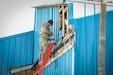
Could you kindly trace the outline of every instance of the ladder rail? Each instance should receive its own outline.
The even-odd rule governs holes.
[[[54,47],[55,42],[51,42],[48,47],[48,48],[44,57],[41,65],[37,68],[36,73],[35,75],[42,75],[42,74],[47,63],[50,57],[51,52],[53,47]]]

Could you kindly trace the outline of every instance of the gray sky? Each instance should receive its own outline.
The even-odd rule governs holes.
[[[46,4],[50,3],[48,4],[58,3],[62,1],[63,0],[0,0],[0,38],[3,37],[12,35],[21,33],[29,31],[32,31],[34,28],[34,8],[30,8],[33,6],[42,5],[42,4]]]
[[[62,1],[60,0],[0,0],[0,38],[3,37],[12,35],[21,33],[29,31],[32,31],[34,28],[34,8],[30,8],[33,6],[34,6],[50,3],[55,3],[59,1]]]

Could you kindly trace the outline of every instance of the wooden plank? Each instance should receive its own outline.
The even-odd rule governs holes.
[[[65,21],[65,36],[68,31],[68,7],[65,7],[64,13],[65,11],[64,15],[66,16],[64,16],[65,20],[64,23]]]
[[[62,37],[63,35],[63,38],[68,30],[68,5],[61,5],[63,6],[59,6],[59,32],[62,28]]]
[[[65,34],[64,36],[65,30],[64,19],[64,7],[63,5],[62,17],[62,35],[64,38]]]
[[[32,75],[32,74],[31,70],[27,70],[26,73],[26,75]]]
[[[18,73],[21,75],[26,75],[26,71],[24,71],[22,72]]]
[[[25,71],[20,72],[18,73],[13,74],[15,75],[33,75],[33,71],[31,70],[27,70]]]
[[[62,5],[61,8],[60,7],[59,11],[60,13],[63,9]]]
[[[62,14],[62,8],[63,10],[62,6],[59,6],[59,29],[58,27],[59,31],[62,29],[62,17],[63,19]]]
[[[14,75],[19,75],[19,73],[15,73]]]
[[[69,21],[68,14],[68,5],[67,8],[67,32],[68,30],[68,19]]]
[[[61,28],[62,30],[62,14],[59,14],[59,32],[60,30]]]
[[[67,12],[67,6],[64,10],[64,12]]]
[[[100,43],[99,47],[100,45],[99,50],[99,58],[98,71],[98,75],[104,75],[104,68],[105,62],[104,64],[105,60],[104,62],[105,58],[105,46],[106,42],[105,44],[106,40],[105,41],[106,37],[105,39],[106,35],[106,4],[105,0],[101,0],[101,15],[100,22],[101,20],[100,29]]]

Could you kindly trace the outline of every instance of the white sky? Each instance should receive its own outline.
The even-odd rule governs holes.
[[[0,38],[8,36],[17,34],[25,32],[32,31],[34,28],[34,8],[31,8],[31,7],[43,4],[49,3],[53,2],[51,3],[61,2],[61,0],[47,0],[49,1],[45,0],[0,0]]]
[[[51,4],[56,3],[60,3],[63,1],[61,0],[0,0],[0,38],[13,35],[26,32],[31,31],[34,29],[34,8],[30,8],[33,6],[41,5],[42,4],[46,4],[50,3]],[[80,9],[79,11],[76,10],[76,14],[78,11],[79,14]],[[83,9],[81,5],[81,12],[82,10],[83,12],[82,8]],[[82,14],[82,11],[81,14],[77,16],[81,16]],[[91,14],[91,13],[89,10],[88,12]],[[110,7],[109,9],[111,9]],[[76,15],[75,16],[76,18]]]

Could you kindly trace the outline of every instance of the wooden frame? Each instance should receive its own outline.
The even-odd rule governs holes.
[[[59,8],[59,32],[62,28],[62,36],[64,37],[68,30],[68,5],[66,4],[67,5],[63,4],[65,5],[60,5]]]

